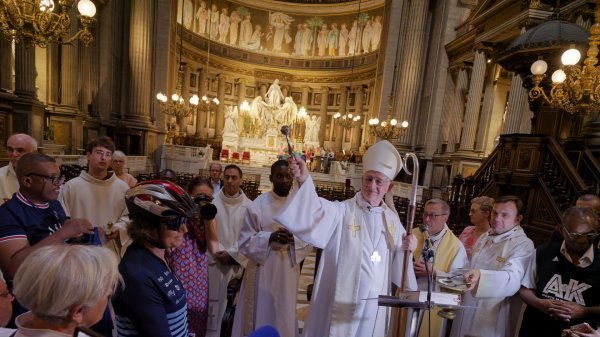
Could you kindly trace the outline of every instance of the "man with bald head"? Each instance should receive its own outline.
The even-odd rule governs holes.
[[[0,205],[10,198],[19,190],[19,185],[16,173],[17,164],[19,160],[24,154],[37,151],[37,143],[35,139],[25,134],[14,134],[7,139],[7,151],[10,161],[8,165],[0,168]]]

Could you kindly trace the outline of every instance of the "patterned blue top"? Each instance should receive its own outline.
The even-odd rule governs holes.
[[[149,251],[140,244],[134,243],[127,250],[119,266],[120,271],[125,283],[125,287],[118,290],[113,299],[113,304],[116,317],[117,332],[119,336],[188,337],[186,294],[181,282],[169,270],[163,261]]]

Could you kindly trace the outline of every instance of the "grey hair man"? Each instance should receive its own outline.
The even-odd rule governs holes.
[[[19,185],[16,173],[17,166],[19,160],[24,154],[37,151],[37,141],[29,135],[19,133],[11,135],[7,140],[7,153],[10,160],[9,164],[0,168],[0,204],[11,198],[13,194],[17,192],[19,188]]]

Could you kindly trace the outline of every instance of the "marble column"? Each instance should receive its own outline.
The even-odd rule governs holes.
[[[429,1],[419,0],[411,0],[409,7],[410,18],[407,23],[402,52],[401,66],[396,70],[399,77],[397,92],[397,100],[394,117],[399,121],[408,121],[411,128],[398,141],[401,145],[410,146],[412,130],[416,127],[416,122],[413,118],[417,113],[419,106],[419,90],[422,77],[422,69],[425,58],[424,54],[425,48],[423,48],[426,41],[428,9]]]
[[[25,42],[16,44],[15,57],[15,94],[21,97],[32,98],[37,98],[37,92],[35,84],[37,74],[35,64],[35,48],[26,46]]]
[[[75,45],[65,44],[61,46],[62,50],[61,57],[61,85],[60,104],[67,107],[69,109],[76,109],[78,101],[77,93],[78,85],[78,79],[79,75],[77,71],[78,67],[78,56],[76,44]]]
[[[260,95],[264,98],[266,99],[266,95],[268,87],[268,84],[265,83],[261,83],[260,86]]]
[[[26,43],[20,43],[16,45],[15,60],[15,69],[16,77],[14,94],[19,98],[13,103],[14,111],[12,124],[12,132],[19,132],[26,133],[39,140],[43,139],[43,122],[44,107],[38,99],[36,84],[36,79],[37,73],[35,63],[35,47],[26,47]]]
[[[190,90],[190,79],[191,71],[190,67],[184,64],[181,69],[182,73],[180,73],[181,77],[181,97],[185,100],[186,104],[189,104],[189,98],[191,97]],[[188,117],[181,117],[177,120],[180,132],[187,132]]]
[[[97,102],[99,79],[99,43],[93,43],[86,47],[84,43],[79,43],[79,69],[81,75],[80,77],[80,92],[81,110],[86,112],[92,116],[99,117],[99,108]],[[96,35],[98,34],[98,29],[95,29],[91,32]]]
[[[451,108],[451,117],[450,122],[453,127],[450,128],[449,137],[448,152],[452,153],[457,151],[456,144],[460,141],[462,128],[460,126],[463,122],[463,112],[465,108],[464,93],[467,92],[469,82],[466,68],[464,66],[459,69],[457,76],[453,101]]]
[[[12,83],[12,74],[13,64],[14,60],[12,50],[12,42],[0,37],[0,92],[6,92],[14,90]]]
[[[347,113],[348,88],[344,86],[340,88],[340,96],[339,112],[342,116]],[[344,132],[344,128],[338,124],[335,125],[336,131],[336,137],[334,145],[334,151],[337,152],[342,150]]]
[[[482,94],[486,68],[486,57],[483,50],[476,50],[475,52],[474,61],[469,89],[467,102],[465,110],[465,115],[462,136],[459,150],[466,151],[474,151],[475,141],[480,111]]]
[[[321,122],[320,120],[319,138],[319,142],[324,145],[326,132],[330,131],[326,129],[327,119],[327,113],[328,101],[329,87],[323,86],[321,89],[321,95],[320,114]]]
[[[218,106],[216,118],[215,138],[221,139],[224,128],[224,120],[225,98],[225,90],[226,78],[222,73],[217,76],[218,80],[217,93],[217,97],[220,102]]]
[[[151,100],[154,96],[151,91],[152,75],[153,36],[154,32],[154,2],[134,0],[131,4],[129,49],[129,58],[131,73],[130,85],[129,106],[126,116],[127,118],[143,124],[148,124],[150,121]]]
[[[513,74],[511,81],[510,91],[503,128],[502,134],[511,134],[519,132],[524,106],[527,100],[527,92],[523,85],[521,77],[517,74]]]
[[[200,138],[205,132],[208,114],[206,111],[201,111],[198,108],[196,119],[197,122],[196,125],[195,137]],[[200,99],[206,95],[207,89],[207,74],[206,69],[199,69],[200,74],[199,75],[199,95]]]
[[[365,118],[363,114],[364,96],[364,86],[360,85],[356,87],[355,100],[355,113],[353,117],[356,115],[361,117],[360,121],[356,123],[352,130],[351,143],[351,150],[357,152],[360,146],[361,140],[361,125],[364,121]]]
[[[244,131],[244,119],[249,117],[246,115],[242,116],[242,112],[240,108],[244,101],[247,101],[246,98],[245,94],[246,90],[246,79],[242,78],[237,79],[238,85],[238,97],[237,104],[239,111],[238,125],[238,130],[240,130],[240,136]]]
[[[520,124],[518,132],[522,134],[531,134],[532,128],[532,123],[533,113],[530,109],[529,103],[526,98],[524,101]]]
[[[308,98],[310,91],[310,87],[308,86],[302,86],[302,92],[300,105],[301,107],[305,107],[305,109],[308,109]]]
[[[493,105],[495,99],[496,87],[495,81],[496,79],[496,72],[498,70],[499,65],[495,65],[490,67],[489,67],[487,79],[487,83],[485,83],[485,87],[483,100],[479,122],[479,126],[476,132],[477,132],[475,150],[477,152],[482,152],[485,150],[486,140],[490,131],[490,121],[492,113]]]
[[[244,101],[246,101],[246,94],[245,96],[246,88],[246,79],[242,78],[239,78],[237,82],[238,82],[238,109],[240,105],[241,106]]]
[[[60,68],[60,103],[63,109],[73,112],[77,111],[81,107],[78,107],[78,101],[81,99],[78,97],[79,81],[83,74],[79,72],[79,66],[80,56],[78,52],[78,47],[80,43],[77,41],[72,42],[72,43],[59,45],[61,49]],[[78,30],[78,22],[75,20],[71,20],[69,31],[69,35],[72,36],[76,34]],[[70,12],[73,17],[78,11],[73,7]]]

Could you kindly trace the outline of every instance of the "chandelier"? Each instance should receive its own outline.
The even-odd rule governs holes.
[[[220,103],[219,99],[216,97],[214,97],[211,99],[205,95],[203,96],[202,96],[201,100],[198,105],[198,109],[203,112],[210,112],[216,110],[218,106]]]
[[[54,0],[0,0],[0,30],[7,40],[13,40],[17,43],[23,41],[31,46],[35,45],[45,48],[50,44],[59,43],[68,43],[78,39],[87,46],[94,40],[89,28],[94,21],[93,17],[97,9],[91,0],[79,0],[77,5],[81,27],[73,37],[67,37],[71,24],[70,12],[75,0],[58,0],[58,6]]]
[[[181,95],[176,93],[171,96],[171,100],[168,100],[167,96],[160,92],[156,96],[160,108],[162,112],[168,115],[175,116],[179,120],[182,118],[188,117],[195,112],[199,105],[199,97],[196,95],[191,96],[187,104]]]
[[[347,114],[341,115],[338,111],[333,117],[335,122],[344,128],[348,129],[352,128],[360,123],[360,121],[361,117],[359,115],[353,116],[353,114]]]
[[[585,115],[600,110],[600,71],[596,66],[598,61],[597,57],[599,52],[598,47],[600,43],[600,0],[596,0],[595,20],[590,29],[590,36],[588,40],[589,47],[587,51],[587,56],[582,67],[578,63],[582,54],[573,46],[562,54],[561,58],[562,66],[551,74],[552,86],[549,97],[539,85],[546,76],[547,63],[541,59],[534,62],[531,67],[533,87],[529,90],[529,97],[531,101],[542,99],[554,107],[562,109],[572,114],[581,114]]]
[[[368,122],[371,130],[371,134],[379,138],[387,140],[400,138],[406,131],[409,124],[407,121],[403,121],[399,126],[396,119],[386,120],[380,122],[378,118],[371,118]]]

